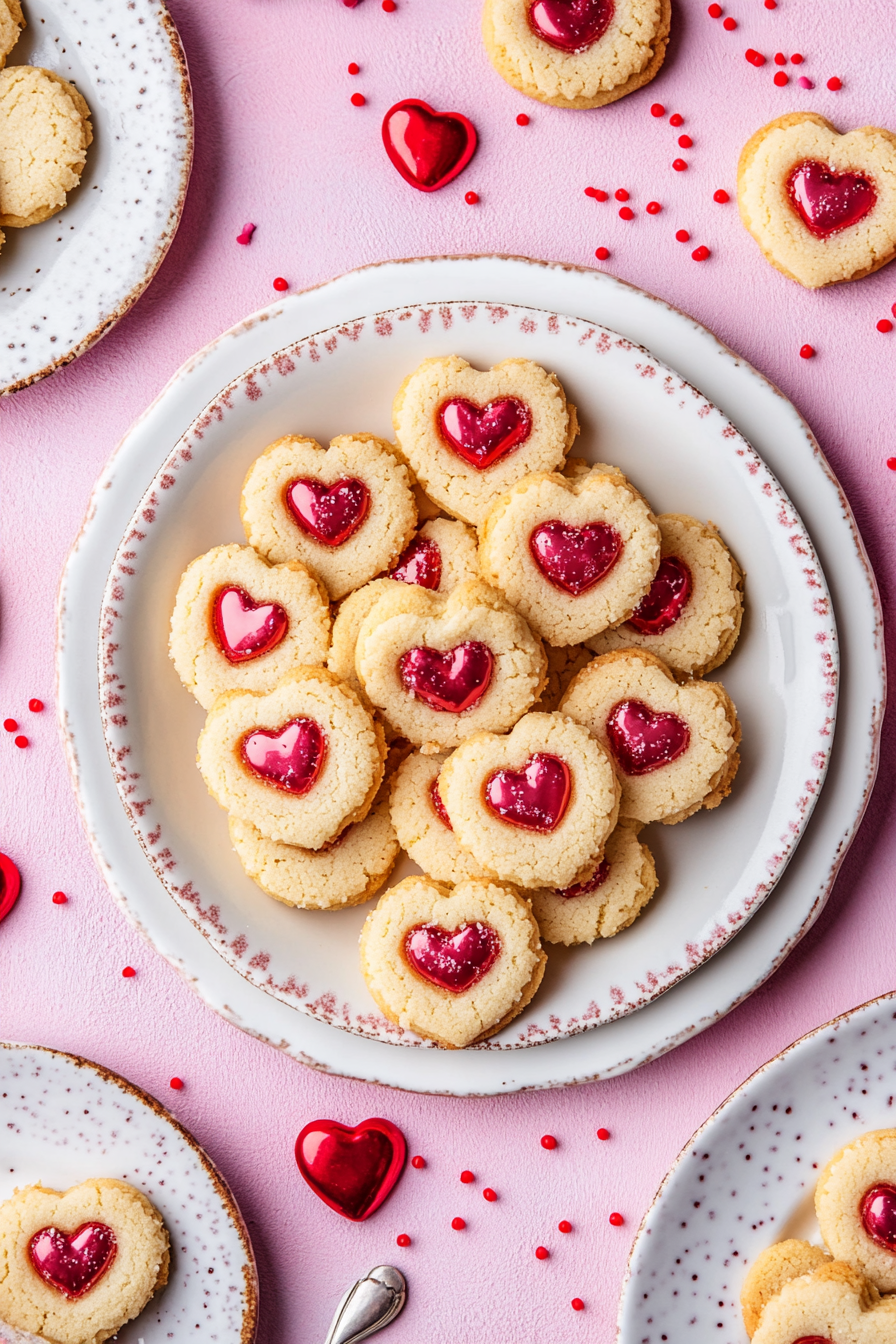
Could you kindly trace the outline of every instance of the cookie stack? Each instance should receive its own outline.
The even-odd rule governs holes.
[[[328,448],[298,435],[278,439],[248,470],[240,505],[248,546],[221,546],[192,562],[181,580],[172,619],[170,653],[183,683],[208,711],[197,760],[211,795],[229,812],[232,843],[247,873],[274,898],[302,908],[337,909],[364,902],[384,886],[402,848],[423,872],[386,890],[361,931],[361,966],[370,991],[387,1018],[447,1048],[463,1047],[496,1033],[527,1005],[545,972],[542,940],[570,945],[614,935],[634,921],[658,886],[654,862],[638,832],[649,822],[675,823],[723,801],[737,772],[740,729],[733,704],[720,683],[701,679],[729,656],[739,636],[743,574],[713,526],[683,515],[658,515],[617,467],[568,457],[579,426],[558,378],[528,360],[510,359],[483,373],[451,355],[425,361],[400,387],[394,405],[395,445],[366,434],[337,437]]]

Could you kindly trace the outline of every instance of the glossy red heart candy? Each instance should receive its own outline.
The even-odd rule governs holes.
[[[424,979],[440,988],[456,994],[464,992],[480,981],[495,963],[501,951],[501,943],[497,932],[486,924],[475,922],[465,924],[450,932],[435,924],[424,924],[411,929],[405,937],[404,946],[405,957],[414,970]]]
[[[602,886],[608,878],[611,866],[608,860],[603,860],[598,866],[592,876],[584,882],[573,885],[563,889],[554,889],[554,895],[569,899],[591,894]]]
[[[259,657],[275,648],[287,634],[289,620],[283,608],[275,603],[257,603],[241,588],[232,586],[222,589],[216,596],[213,607],[213,627],[223,655],[231,664],[238,664]]]
[[[567,764],[559,757],[545,753],[535,753],[520,771],[501,769],[489,776],[485,788],[485,801],[490,810],[508,824],[527,830],[547,833],[556,829],[566,812],[571,794],[571,773]]]
[[[642,701],[632,699],[617,703],[610,712],[607,721],[607,732],[613,753],[624,772],[632,776],[644,775],[672,762],[687,749],[690,739],[690,729],[682,719],[671,713],[655,713]]]
[[[437,590],[441,581],[442,569],[441,551],[436,542],[429,538],[417,536],[410,543],[401,556],[397,565],[390,573],[391,578],[405,583],[419,586],[432,591]]]
[[[311,718],[299,717],[273,731],[258,729],[245,735],[241,748],[242,757],[251,770],[272,786],[298,796],[306,795],[315,783],[322,769],[326,753],[326,737],[320,726]]]
[[[552,46],[568,53],[584,51],[598,40],[605,32],[614,17],[614,0],[537,0],[529,7],[529,23],[536,35]]]
[[[891,1252],[896,1252],[896,1186],[887,1182],[879,1182],[866,1191],[860,1205],[860,1216],[867,1235],[878,1245]]]
[[[859,222],[874,208],[878,194],[869,178],[857,173],[838,173],[825,163],[809,160],[801,163],[791,173],[787,186],[793,206],[808,229],[817,237],[825,238]]]
[[[478,641],[467,641],[444,653],[426,646],[409,649],[399,660],[399,675],[406,690],[435,710],[454,713],[461,713],[476,704],[486,692],[491,681],[494,665],[494,657],[487,645]]]
[[[405,99],[395,104],[386,112],[382,125],[383,142],[390,161],[408,184],[424,192],[436,191],[455,178],[468,164],[477,147],[477,135],[474,125],[460,113],[438,113],[423,100]]]
[[[530,552],[538,568],[553,586],[574,596],[587,592],[613,569],[623,551],[623,540],[612,526],[602,522],[592,522],[579,527],[557,520],[549,520],[532,531],[529,541]]]
[[[36,1272],[45,1282],[70,1299],[77,1299],[85,1295],[106,1273],[114,1261],[117,1249],[117,1241],[113,1230],[103,1223],[91,1221],[81,1225],[74,1232],[67,1234],[52,1226],[43,1228],[32,1236],[28,1248],[31,1262]]]
[[[376,1211],[386,1199],[400,1176],[406,1158],[406,1144],[403,1134],[393,1123],[381,1118],[371,1118],[351,1127],[329,1120],[317,1120],[306,1125],[296,1140],[295,1157],[300,1173],[313,1191],[328,1206],[349,1220],[362,1221]]]
[[[691,596],[692,588],[692,579],[689,567],[678,556],[667,556],[661,560],[657,573],[648,592],[627,622],[641,634],[656,635],[663,633],[674,625],[680,617]]]
[[[0,921],[10,913],[18,898],[21,888],[21,878],[19,870],[15,864],[7,855],[0,853]]]
[[[518,447],[529,438],[532,426],[532,418],[528,405],[516,398],[499,398],[481,407],[466,399],[456,398],[443,403],[438,414],[438,424],[442,437],[453,451],[476,470],[483,471]]]
[[[430,797],[433,808],[436,814],[444,826],[448,829],[453,831],[453,827],[438,788],[438,777],[432,781],[430,788]]]
[[[342,478],[329,487],[318,481],[307,478],[298,478],[286,486],[285,497],[287,507],[300,528],[322,544],[335,548],[347,541],[360,527],[369,512],[370,494],[364,482],[356,478]]]

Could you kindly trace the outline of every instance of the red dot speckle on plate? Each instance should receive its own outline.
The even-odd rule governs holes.
[[[611,1137],[609,1129],[602,1127],[596,1131],[598,1139],[602,1141],[607,1141]]]
[[[892,471],[896,471],[896,457],[891,457],[887,459],[886,466]]]
[[[3,725],[5,730],[10,733],[15,732],[18,728],[18,723],[14,718],[6,718]]]
[[[497,1199],[497,1194],[493,1189],[486,1187],[488,1188],[483,1189],[483,1197],[489,1202],[495,1202]]]
[[[470,190],[465,193],[464,201],[469,205],[473,205],[478,204],[480,197],[475,191]]]
[[[809,344],[805,344],[801,346],[799,353],[801,358],[805,359],[809,359],[814,357],[816,353],[815,349]]]
[[[779,87],[782,87],[788,84],[789,80],[789,76],[783,71],[779,70],[774,76],[774,84]]]
[[[562,1220],[558,1225],[558,1230],[564,1234],[572,1233],[572,1224],[567,1220]]]
[[[669,122],[670,126],[677,128],[684,124],[684,119],[682,115],[678,113],[674,113],[670,118]]]
[[[692,253],[692,259],[699,262],[704,261],[710,257],[710,249],[704,245],[699,245]]]
[[[473,1183],[475,1179],[473,1171],[468,1170],[461,1171],[460,1178],[461,1182],[466,1184]]]
[[[665,114],[665,107],[659,103],[653,103],[650,108],[651,115],[657,118],[663,117]]]
[[[29,702],[28,707],[31,712],[38,713],[42,712],[44,709],[44,702],[36,698],[32,698]]]
[[[411,1166],[414,1168],[419,1170],[425,1168],[426,1162],[424,1158],[418,1154],[411,1158]]]
[[[618,212],[620,218],[626,221],[634,220],[634,211],[628,206],[623,206]]]
[[[690,240],[690,235],[688,231],[683,229],[676,230],[675,239],[683,244]]]
[[[623,202],[628,201],[629,197],[629,192],[623,188],[619,188],[614,193],[616,201]]]
[[[676,158],[672,164],[673,169],[678,172],[685,171],[688,166],[687,162],[680,158]]]
[[[536,1258],[540,1260],[546,1260],[550,1254],[547,1248],[543,1246],[538,1246],[535,1251]]]
[[[735,19],[730,16],[724,19],[723,24],[724,29],[728,31],[734,31],[737,27],[737,23]]]
[[[400,1247],[405,1248],[411,1245],[411,1239],[409,1235],[405,1234],[399,1234],[396,1239],[396,1244]]]
[[[729,193],[723,189],[717,189],[713,195],[713,199],[716,203],[723,204],[728,203],[730,199]]]
[[[359,74],[361,67],[357,62],[350,62],[347,68],[349,75],[355,76]]]
[[[881,319],[876,324],[878,332],[887,333],[893,330],[893,322],[888,319]]]
[[[52,899],[53,903],[59,905],[67,903],[68,899],[65,893],[61,891],[57,891],[53,893]]]
[[[452,1219],[451,1225],[452,1229],[458,1231],[466,1229],[466,1223],[464,1219],[460,1217],[456,1217]]]
[[[184,1084],[183,1080],[175,1076],[170,1079],[169,1087],[174,1090],[181,1090],[184,1088]]]
[[[545,1134],[540,1141],[542,1147],[547,1150],[554,1150],[557,1146],[557,1141],[555,1137],[549,1134]]]
[[[606,247],[600,246],[595,251],[595,257],[599,260],[603,261],[608,259],[610,255],[609,251]]]
[[[838,77],[834,76],[827,81],[827,88],[832,91],[839,91],[842,87],[842,82]]]
[[[794,53],[790,58],[792,63],[797,65],[802,64],[804,60],[804,56],[800,53]]]
[[[571,1303],[572,1309],[576,1311],[582,1311],[585,1305],[582,1299],[578,1298],[572,1298]]]
[[[662,205],[656,201],[652,201],[647,203],[645,208],[647,213],[654,215],[660,213],[662,209]]]
[[[276,277],[272,283],[275,290],[279,292],[282,292],[288,289],[288,281],[283,277]]]
[[[22,749],[27,748],[29,744],[29,739],[23,735],[17,735],[14,740],[16,747]]]
[[[612,1212],[609,1216],[609,1222],[612,1226],[617,1227],[622,1226],[624,1222],[623,1214],[616,1212]]]
[[[361,92],[356,92],[351,95],[350,100],[353,106],[358,107],[364,106],[366,102],[365,96]]]
[[[709,16],[715,19],[717,19],[723,15],[722,7],[717,3],[713,3],[708,6],[707,11]]]
[[[530,118],[528,114],[524,113],[519,113],[516,118],[516,122],[518,126],[524,127],[530,125]]]
[[[787,58],[785,54],[780,52],[777,52],[774,57],[775,64],[781,66],[786,65],[787,61]]]
[[[121,974],[125,978],[132,978],[136,976],[136,971],[133,967],[129,966],[125,966],[122,970]]]

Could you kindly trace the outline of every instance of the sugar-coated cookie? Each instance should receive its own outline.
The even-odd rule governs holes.
[[[801,1240],[789,1239],[766,1248],[752,1264],[744,1280],[740,1299],[745,1328],[751,1337],[757,1328],[764,1308],[791,1280],[812,1272],[831,1262],[832,1258],[823,1248]]]
[[[228,689],[270,691],[294,667],[323,665],[327,655],[330,628],[329,601],[319,582],[297,561],[270,566],[251,547],[232,544],[214,548],[191,563],[180,580],[171,621],[169,652],[182,683],[207,710],[217,695]]]
[[[826,1244],[836,1259],[846,1261],[864,1274],[884,1293],[896,1293],[896,1128],[866,1133],[840,1150],[822,1171],[816,1187],[815,1204],[819,1226]]]
[[[346,826],[365,817],[383,778],[386,751],[383,733],[351,688],[323,668],[300,668],[291,673],[271,692],[228,691],[214,701],[198,742],[198,766],[213,798],[236,817],[253,824],[266,838],[315,850],[334,839]]]
[[[753,1344],[891,1344],[896,1337],[896,1298],[882,1298],[873,1284],[847,1263],[832,1261],[784,1283],[780,1291],[765,1303],[752,1338]]]
[[[543,888],[530,892],[533,908],[544,941],[569,945],[592,943],[595,939],[612,937],[632,924],[653,896],[657,886],[656,868],[651,852],[638,838],[639,826],[623,822],[615,828],[606,843],[603,858],[590,878],[565,888]]]
[[[19,0],[0,0],[0,69],[2,69],[7,56],[14,46],[26,24]]]
[[[593,652],[586,645],[572,645],[560,647],[546,644],[545,649],[547,660],[546,684],[541,695],[533,708],[543,712],[552,712],[558,709],[563,696],[575,675],[585,667],[593,658]]]
[[[654,78],[663,63],[669,35],[671,12],[670,0],[552,0],[485,0],[482,28],[486,51],[497,72],[515,89],[544,103],[565,108],[584,109],[606,105],[644,86]]]
[[[626,622],[588,639],[588,647],[600,654],[625,647],[642,647],[657,655],[677,673],[698,678],[721,665],[731,655],[740,633],[743,608],[743,574],[715,527],[685,515],[665,514],[658,516],[662,545],[660,565],[650,589]]]
[[[248,542],[272,563],[299,560],[321,579],[333,601],[338,599],[396,563],[415,530],[417,515],[409,474],[388,443],[367,433],[335,437],[327,450],[311,439],[288,435],[271,444],[250,468],[242,489],[241,514]]]
[[[886,265],[896,254],[896,134],[871,125],[841,135],[824,117],[809,111],[780,116],[756,132],[743,148],[738,165],[738,203],[742,220],[770,264],[808,289],[861,278]]]
[[[365,704],[369,702],[355,667],[355,656],[358,633],[365,619],[382,597],[393,592],[395,588],[394,581],[389,578],[378,578],[370,581],[346,596],[339,605],[333,624],[329,651],[327,657],[327,665],[330,671],[353,688]]]
[[[456,355],[425,360],[403,383],[393,405],[393,422],[399,450],[428,495],[451,515],[478,526],[494,500],[524,476],[536,471],[551,471],[560,467],[578,431],[575,408],[568,404],[558,378],[527,359],[507,359],[484,373]]]
[[[0,1206],[0,1320],[16,1330],[25,1331],[53,1344],[101,1344],[142,1311],[155,1292],[167,1283],[169,1268],[169,1237],[160,1214],[141,1192],[121,1180],[98,1178],[85,1181],[64,1192],[36,1185],[20,1189]]]
[[[426,588],[443,594],[451,591],[460,583],[480,576],[478,557],[477,537],[473,530],[461,522],[445,518],[437,518],[423,523],[389,574],[392,579]]]
[[[453,826],[458,845],[498,878],[529,889],[542,886],[564,887],[591,876],[618,817],[620,789],[608,752],[586,729],[563,714],[528,713],[504,736],[482,731],[471,735],[451,754],[440,772],[438,790]]]
[[[573,681],[560,706],[563,712],[584,725],[608,749],[616,766],[622,788],[620,817],[643,823],[658,820],[672,825],[702,808],[713,809],[729,794],[739,763],[738,746],[741,734],[734,705],[719,683],[693,680],[679,685],[666,665],[657,657],[640,649],[624,649],[596,657]]]
[[[375,604],[361,624],[356,643],[356,669],[369,701],[381,711],[393,728],[415,745],[442,749],[451,748],[477,730],[504,731],[528,710],[543,688],[546,661],[542,646],[523,619],[485,582],[474,580],[461,584],[445,598],[416,586],[396,584]]]
[[[417,750],[401,764],[393,778],[391,796],[391,817],[399,842],[410,858],[430,877],[440,882],[457,883],[470,878],[487,878],[494,875],[458,846],[450,819],[438,788],[438,775],[448,757],[447,753],[425,754]]]
[[[480,528],[480,567],[484,578],[503,593],[541,637],[555,645],[577,644],[630,616],[651,585],[660,561],[660,530],[646,500],[622,477],[595,470],[571,480],[554,472],[528,475],[495,501]]]
[[[390,1021],[446,1048],[462,1048],[497,1033],[528,1005],[542,980],[546,960],[529,902],[511,886],[485,881],[463,881],[452,888],[423,876],[408,878],[385,892],[363,926],[360,942],[361,969],[373,998]]]
[[[12,66],[0,71],[0,225],[4,227],[27,227],[49,218],[65,206],[68,193],[78,186],[93,136],[88,105],[77,89],[52,71],[30,66]]]

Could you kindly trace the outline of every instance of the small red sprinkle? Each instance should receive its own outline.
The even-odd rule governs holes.
[[[611,1137],[609,1129],[602,1127],[597,1130],[597,1136],[599,1140],[604,1141],[608,1140]]]
[[[19,726],[17,720],[10,718],[4,719],[4,729],[8,732],[15,732]]]
[[[516,120],[517,125],[523,127],[529,125],[530,121],[529,115],[525,113],[521,113],[517,115]]]
[[[53,893],[52,900],[54,904],[63,904],[67,903],[68,899],[65,893],[61,891],[57,891]]]
[[[800,87],[806,89],[811,89],[815,87],[812,81],[804,75],[801,75],[797,81]]]
[[[479,203],[479,194],[471,190],[467,192],[466,191],[464,199],[467,204],[472,205]]]
[[[136,976],[136,971],[133,967],[129,966],[125,966],[121,973],[124,978],[132,978]]]
[[[715,19],[720,18],[723,12],[722,8],[719,4],[713,3],[708,6],[708,11],[709,16]]]
[[[776,65],[783,66],[787,64],[787,58],[785,54],[780,52],[777,52],[774,57],[774,61]]]
[[[687,149],[692,147],[693,143],[692,138],[685,134],[679,137],[678,142],[679,147]]]
[[[682,243],[688,242],[690,238],[690,234],[687,230],[681,229],[675,233],[676,240]]]
[[[723,204],[728,203],[730,199],[729,193],[723,189],[717,189],[713,195],[713,199],[716,203]]]
[[[894,317],[896,317],[896,303],[894,303],[891,308],[891,312],[892,312]]]
[[[777,6],[777,0],[765,0],[765,8],[771,10],[775,9]]]
[[[686,162],[682,158],[678,158],[673,161],[672,166],[675,171],[681,172],[686,170],[688,166]]]
[[[729,16],[723,20],[723,28],[728,31],[734,31],[737,27],[737,23],[735,19]]]
[[[38,713],[42,712],[44,708],[44,702],[36,698],[29,700],[28,708],[31,712]]]
[[[710,254],[710,249],[704,245],[699,245],[692,253],[692,258],[696,261],[701,262],[709,258]]]
[[[475,1180],[474,1173],[468,1170],[461,1171],[460,1178],[461,1182],[467,1184],[471,1183]]]
[[[766,57],[761,53],[753,49],[747,49],[745,55],[747,60],[757,68],[763,66],[766,62]]]
[[[660,213],[662,209],[662,205],[656,201],[650,201],[645,208],[647,213],[654,215]]]
[[[276,277],[273,281],[273,288],[278,291],[284,291],[288,289],[288,281],[282,277]]]
[[[623,206],[618,213],[620,218],[624,220],[629,221],[634,218],[634,212],[629,206]]]
[[[557,1146],[557,1141],[555,1137],[549,1134],[545,1134],[540,1141],[542,1147],[547,1150],[554,1150]]]
[[[422,1156],[416,1155],[411,1160],[412,1167],[419,1170],[425,1168],[426,1162]]]
[[[396,1244],[400,1247],[407,1247],[411,1245],[411,1239],[409,1235],[405,1234],[399,1234],[396,1239]]]
[[[803,63],[804,59],[803,55],[799,53],[795,53],[790,58],[792,63],[798,65]]]
[[[572,1309],[576,1311],[580,1311],[584,1309],[584,1303],[582,1299],[578,1298],[574,1298],[571,1302]]]
[[[650,108],[651,115],[658,118],[665,116],[665,109],[663,105],[655,102]]]
[[[896,472],[896,457],[891,457],[887,459],[886,465],[889,469]]]
[[[492,1188],[485,1188],[482,1193],[484,1198],[489,1202],[495,1202],[497,1199],[497,1194]]]
[[[354,76],[359,74],[361,68],[359,64],[355,62],[351,62],[347,68],[349,74]]]
[[[614,193],[616,201],[623,202],[628,201],[629,197],[629,192],[623,188],[619,188]]]
[[[351,95],[350,100],[353,106],[358,107],[365,105],[366,99],[364,95],[360,92],[356,92]]]
[[[609,1223],[614,1227],[622,1226],[624,1222],[623,1216],[619,1212],[614,1212],[609,1215]]]
[[[675,113],[670,118],[670,126],[677,128],[684,124],[684,118],[680,113]]]
[[[608,198],[608,193],[601,189],[593,187],[588,187],[584,189],[584,194],[600,202],[605,202]]]
[[[782,71],[778,71],[774,76],[774,84],[779,87],[782,87],[788,84],[789,78],[787,74]]]
[[[815,356],[816,352],[812,346],[808,344],[804,344],[800,349],[799,353],[802,359],[809,359]]]
[[[834,76],[827,81],[827,88],[832,91],[839,91],[842,87],[842,82],[838,77]]]
[[[174,1090],[182,1090],[184,1086],[183,1080],[175,1076],[170,1079],[170,1087]]]
[[[538,1246],[535,1251],[536,1258],[540,1260],[546,1260],[550,1254],[547,1248],[543,1246]]]
[[[567,1234],[572,1231],[572,1224],[566,1220],[562,1220],[558,1225],[558,1230],[562,1233]]]
[[[877,322],[877,330],[882,333],[887,333],[893,330],[893,322],[888,319],[882,319]]]
[[[466,1227],[466,1223],[464,1219],[460,1217],[456,1217],[452,1219],[451,1226],[453,1230],[464,1230]]]
[[[604,261],[609,258],[610,254],[609,250],[605,247],[601,246],[595,250],[595,257],[599,260]]]
[[[27,737],[23,735],[17,735],[14,740],[16,747],[23,749],[29,745],[29,741]]]
[[[391,13],[393,12],[398,8],[394,0],[382,0],[382,8],[384,12]]]

